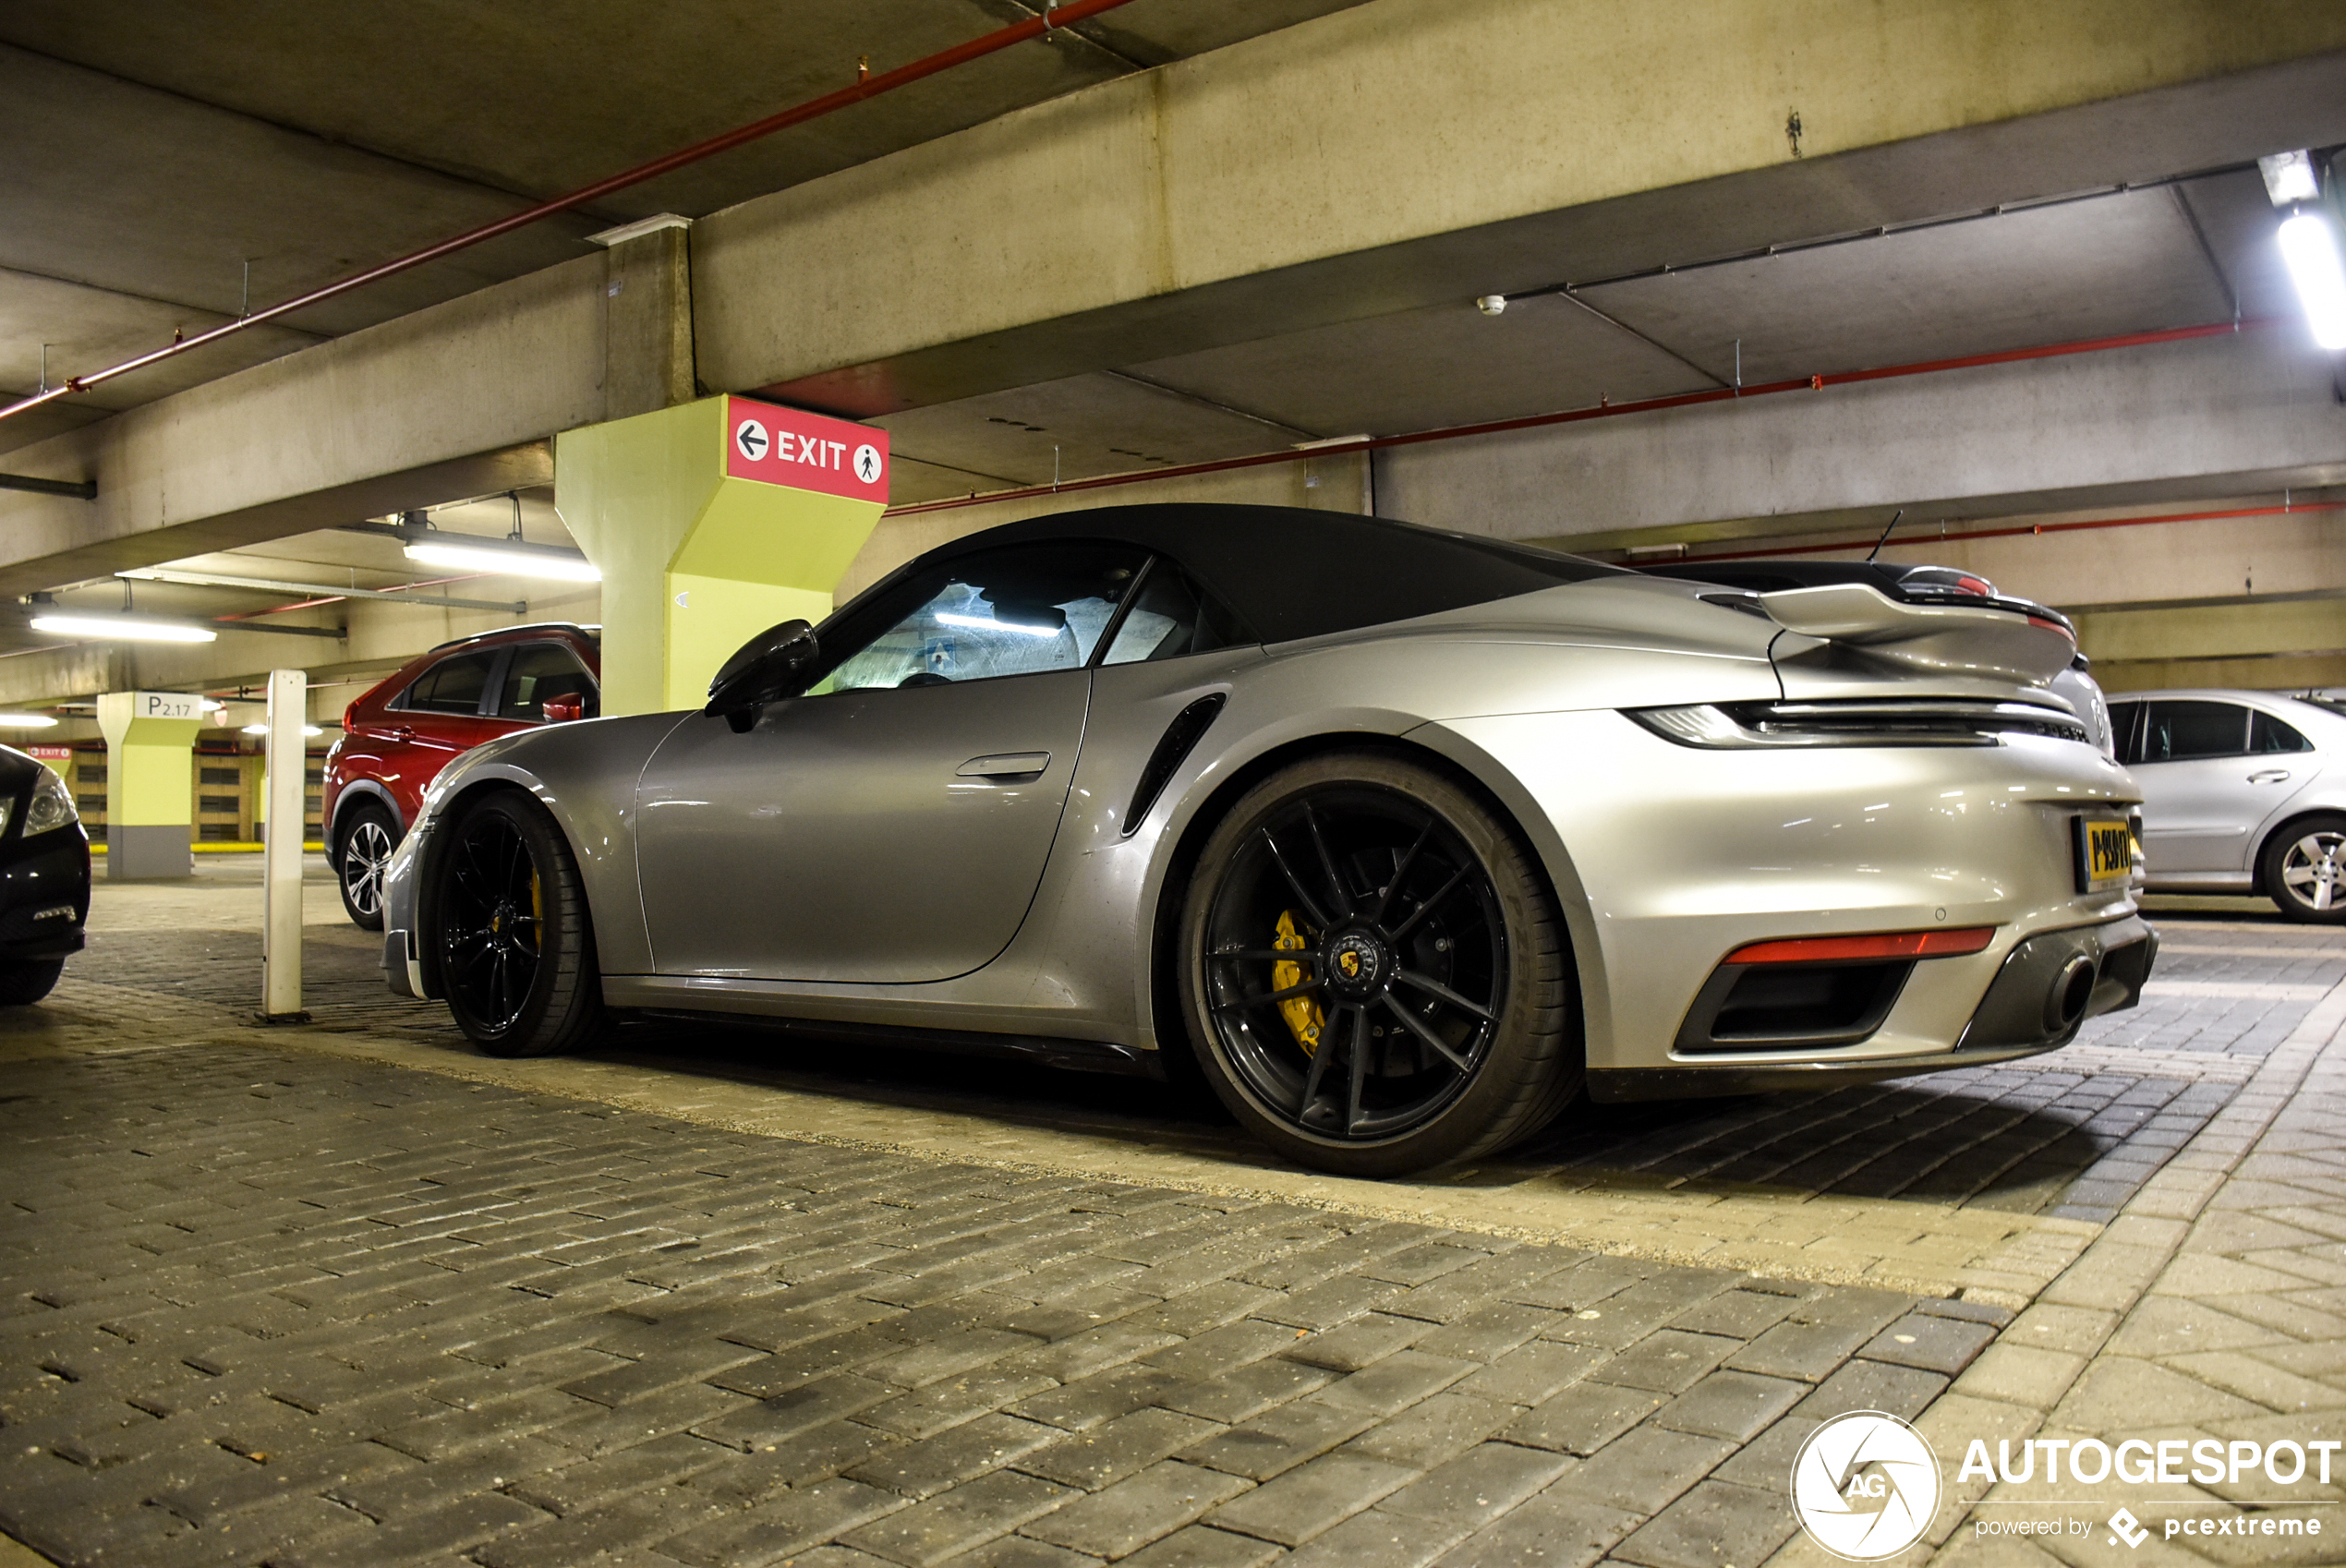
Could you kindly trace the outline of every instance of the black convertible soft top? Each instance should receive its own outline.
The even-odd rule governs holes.
[[[1173,502],[1108,507],[1037,517],[976,533],[937,549],[904,570],[1002,546],[1039,540],[1108,540],[1138,544],[1177,561],[1228,605],[1264,643],[1277,643],[1397,621],[1603,576],[1632,574],[1602,563],[1535,548],[1353,513],[1264,505]]]

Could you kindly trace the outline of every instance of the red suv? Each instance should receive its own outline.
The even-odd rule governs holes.
[[[381,877],[389,858],[419,810],[422,794],[446,764],[476,744],[538,724],[598,716],[599,657],[598,630],[562,622],[513,628],[446,643],[420,657],[352,703],[345,712],[343,735],[328,754],[321,794],[328,848],[350,920],[365,930],[381,928]]]

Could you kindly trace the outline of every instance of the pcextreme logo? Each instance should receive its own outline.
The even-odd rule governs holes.
[[[1901,1552],[1922,1536],[1939,1508],[1941,1475],[1935,1453],[1918,1432],[1905,1421],[1882,1412],[1859,1410],[1828,1420],[1812,1433],[1795,1460],[1791,1487],[1793,1505],[1803,1530],[1819,1545],[1837,1557],[1855,1562],[1875,1562]]]

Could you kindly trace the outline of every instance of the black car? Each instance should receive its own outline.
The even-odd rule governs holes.
[[[0,1006],[23,1006],[42,1000],[57,983],[66,957],[82,948],[91,886],[90,839],[80,822],[70,791],[55,773],[21,751],[0,745]]]

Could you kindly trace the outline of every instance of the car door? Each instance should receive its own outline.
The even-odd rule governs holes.
[[[382,713],[380,738],[384,743],[384,764],[422,788],[453,757],[507,730],[488,717],[496,691],[495,678],[506,654],[502,647],[492,647],[449,655],[426,669]]]
[[[2144,790],[2145,855],[2154,876],[2246,872],[2256,827],[2289,793],[2292,772],[2286,758],[2251,753],[2252,718],[2267,718],[2242,704],[2202,698],[2146,700],[2135,742],[2139,756],[2128,765]]]
[[[546,722],[544,706],[549,699],[571,699],[583,718],[594,718],[599,709],[597,682],[573,650],[563,642],[549,641],[514,645],[498,681],[500,695],[494,707],[492,734],[502,734]]]
[[[638,867],[655,967],[661,973],[807,982],[915,983],[977,970],[1010,944],[1033,900],[1066,802],[1089,706],[1092,657],[1144,558],[1135,547],[1055,542],[987,550],[922,570],[830,625],[803,694],[769,704],[746,732],[705,715],[685,720],[653,754],[638,785]]]

